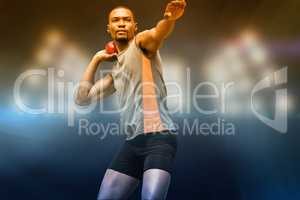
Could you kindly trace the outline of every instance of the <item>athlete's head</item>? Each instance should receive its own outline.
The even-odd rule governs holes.
[[[130,41],[134,36],[137,30],[137,24],[135,21],[134,15],[132,11],[127,7],[123,6],[119,6],[115,8],[110,11],[108,19],[107,32],[111,34],[112,39],[117,41],[122,42]]]

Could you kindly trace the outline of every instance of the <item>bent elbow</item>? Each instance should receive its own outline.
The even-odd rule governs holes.
[[[90,105],[91,101],[87,98],[83,98],[77,97],[74,99],[76,105],[81,106],[86,106]]]

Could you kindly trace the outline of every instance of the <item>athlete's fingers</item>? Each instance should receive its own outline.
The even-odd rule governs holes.
[[[165,12],[164,17],[168,18],[172,16],[171,12]]]
[[[107,57],[113,57],[117,55],[116,53],[111,53],[113,54],[107,54]]]
[[[165,14],[171,14],[171,13],[175,8],[175,6],[170,3],[168,3],[166,10],[167,13]]]
[[[174,0],[170,2],[167,5],[166,10],[164,16],[168,18],[173,16],[177,16],[181,15],[182,11],[183,12],[185,5],[185,1],[181,0]]]
[[[178,6],[182,4],[182,2],[178,1],[172,1],[170,4],[173,6]]]
[[[174,5],[176,6],[172,7],[172,10],[175,14],[177,12],[181,12],[184,8],[184,6],[182,5]]]
[[[169,18],[173,15],[169,12],[166,12],[164,15],[164,17]]]
[[[107,54],[109,53],[103,52],[103,54],[102,54],[105,61],[112,61],[116,59],[117,57],[117,53]]]
[[[186,6],[186,2],[182,1],[178,4],[178,7],[183,8],[187,7]]]
[[[173,12],[176,10],[177,6],[174,4],[170,3],[170,4],[167,8],[168,11]]]
[[[185,8],[187,4],[185,0],[181,0],[182,5],[183,5]]]
[[[186,1],[184,0],[175,0],[169,3],[173,4],[177,6],[182,6],[180,5],[186,6]]]
[[[168,7],[173,10],[178,9],[184,9],[185,7],[185,6],[184,2],[178,1],[173,1],[173,3],[172,1]]]
[[[117,57],[117,53],[112,53],[114,54],[109,54],[108,57],[112,59],[116,57]]]

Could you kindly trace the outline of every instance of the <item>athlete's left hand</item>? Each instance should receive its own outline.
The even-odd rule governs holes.
[[[186,1],[184,0],[172,0],[169,4],[168,2],[164,15],[164,17],[169,20],[176,20],[180,18],[184,13],[184,10],[186,6]]]

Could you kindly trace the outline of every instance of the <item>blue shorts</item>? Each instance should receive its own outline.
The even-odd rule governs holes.
[[[110,165],[109,168],[114,170],[125,174],[138,179],[142,179],[143,172],[149,169],[161,169],[167,171],[171,174],[173,162],[177,151],[177,136],[174,132],[164,131],[163,132],[159,132],[143,134],[137,136],[133,139],[125,141],[120,150],[115,156]]]

